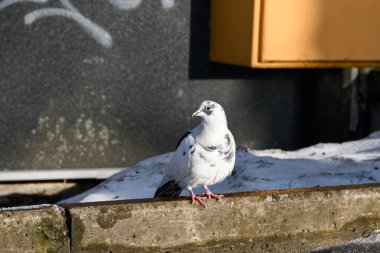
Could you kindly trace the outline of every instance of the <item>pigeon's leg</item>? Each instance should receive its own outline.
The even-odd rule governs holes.
[[[222,197],[223,199],[224,195],[219,195],[212,193],[210,189],[209,190],[208,186],[203,186],[204,190],[205,188],[205,193],[202,193],[202,196],[206,195],[208,199],[214,198],[218,201],[220,201]]]
[[[193,204],[195,200],[202,206],[205,207],[205,206],[204,202],[203,204],[205,197],[201,196],[197,196],[193,193],[192,188],[189,187],[188,190],[191,197],[191,203]]]

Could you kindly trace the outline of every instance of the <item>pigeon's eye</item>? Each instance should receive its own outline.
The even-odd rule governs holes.
[[[207,107],[206,110],[209,111],[211,110],[211,107]]]

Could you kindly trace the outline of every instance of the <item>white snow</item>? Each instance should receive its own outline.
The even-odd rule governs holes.
[[[232,175],[222,182],[209,188],[217,193],[225,193],[251,191],[275,189],[282,189],[321,186],[346,185],[355,184],[380,183],[380,130],[372,134],[365,139],[337,144],[319,144],[306,148],[294,151],[272,150],[246,150],[242,148],[238,148],[235,167]],[[132,167],[118,173],[94,188],[71,198],[61,201],[61,203],[70,203],[129,199],[152,198],[156,189],[162,178],[162,170],[169,161],[172,153],[168,153],[144,160]],[[182,195],[187,196],[187,192],[183,190]],[[202,190],[198,189],[197,194]]]

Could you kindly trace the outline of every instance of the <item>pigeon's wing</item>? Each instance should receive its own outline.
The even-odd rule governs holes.
[[[155,197],[172,197],[179,196],[182,190],[178,183],[179,182],[190,173],[190,167],[192,154],[194,151],[194,143],[195,145],[194,137],[191,132],[186,132],[181,138],[177,146],[176,150],[173,154],[171,159],[165,171],[164,177],[160,185],[155,194]]]
[[[179,144],[176,150],[173,155],[171,160],[168,165],[166,172],[166,175],[174,179],[178,182],[182,179],[189,174],[190,170],[192,155],[195,149],[195,140],[193,134],[189,131]]]
[[[185,133],[180,139],[176,146],[176,151],[184,139],[186,139],[187,136],[193,133],[189,131]]]
[[[175,180],[168,180],[164,178],[165,179],[161,182],[167,181],[166,182],[159,186],[155,193],[154,198],[163,197],[175,197],[179,196],[182,191],[182,188],[177,184]]]

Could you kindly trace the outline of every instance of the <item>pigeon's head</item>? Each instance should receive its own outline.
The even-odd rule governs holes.
[[[217,103],[212,101],[206,100],[201,103],[198,109],[198,110],[193,113],[192,117],[197,116],[201,117],[202,118],[206,121],[215,120],[221,120],[226,122],[226,116],[222,106]]]

